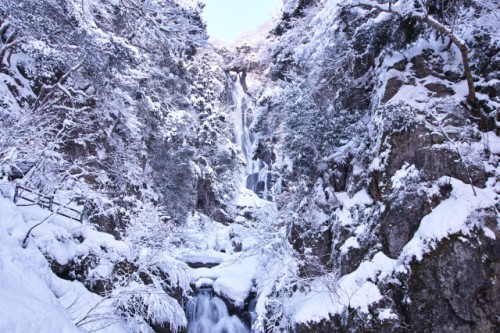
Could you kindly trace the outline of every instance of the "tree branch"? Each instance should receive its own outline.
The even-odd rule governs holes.
[[[472,106],[476,100],[475,87],[468,57],[468,48],[465,41],[462,40],[455,36],[451,30],[428,14],[428,9],[424,12],[414,11],[407,13],[402,13],[392,9],[397,6],[395,4],[391,9],[391,4],[387,5],[379,4],[376,2],[368,0],[358,0],[351,7],[367,7],[377,9],[381,11],[390,13],[401,17],[407,14],[416,19],[426,24],[446,37],[450,38],[450,40],[460,51],[468,88],[467,100]]]

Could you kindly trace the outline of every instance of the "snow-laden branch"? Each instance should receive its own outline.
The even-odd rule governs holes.
[[[419,19],[424,22],[439,32],[443,35],[449,38],[454,45],[458,48],[461,54],[465,74],[468,86],[468,96],[467,98],[470,103],[476,100],[475,87],[470,66],[468,56],[468,49],[465,41],[461,39],[454,35],[450,29],[449,29],[443,24],[436,20],[430,15],[426,15]],[[417,18],[419,16],[414,16]]]
[[[43,86],[39,95],[33,106],[33,110],[41,110],[46,109],[54,104],[53,98],[57,90],[61,91],[66,97],[68,97],[72,101],[73,97],[69,90],[65,89],[63,85],[67,80],[73,72],[77,71],[83,64],[83,61],[81,61],[62,76],[54,85],[50,86]]]
[[[472,104],[476,99],[475,87],[471,70],[468,57],[468,48],[465,41],[458,37],[443,23],[430,16],[428,10],[428,2],[421,3],[422,10],[418,10],[414,7],[413,3],[406,0],[401,0],[392,5],[392,1],[387,4],[380,4],[374,1],[366,0],[354,0],[351,5],[353,7],[367,7],[390,13],[402,17],[411,17],[426,24],[446,37],[459,49],[462,59],[462,63],[464,67],[464,73],[466,77],[468,88],[468,93],[467,100]]]

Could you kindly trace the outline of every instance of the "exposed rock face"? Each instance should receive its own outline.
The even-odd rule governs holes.
[[[422,261],[413,264],[405,285],[380,285],[381,289],[386,288],[387,295],[392,297],[394,310],[398,312],[400,320],[379,321],[352,315],[338,316],[310,325],[298,325],[295,332],[361,332],[374,331],[384,333],[415,332],[462,332],[466,333],[481,332],[497,332],[500,324],[498,317],[500,309],[499,293],[500,243],[483,235],[468,237],[455,236],[441,243],[431,255],[426,256]],[[484,218],[494,224],[495,217],[486,212]]]
[[[430,91],[433,92],[435,97],[441,97],[454,95],[455,93],[452,89],[443,84],[437,83],[430,83],[424,86]]]
[[[310,262],[310,265],[304,268],[303,272],[304,276],[315,276],[321,273],[321,267],[323,266],[328,267],[331,262],[333,236],[331,228],[326,225],[322,230],[318,231],[313,228],[309,232],[307,227],[297,225],[293,225],[290,235],[294,247],[296,251],[305,257],[310,256],[318,260],[316,263]],[[306,249],[310,249],[311,252],[306,254]]]
[[[397,78],[393,77],[394,78],[389,79],[386,85],[386,89],[384,95],[382,99],[382,103],[384,103],[390,100],[399,90],[403,84],[403,81],[402,81]]]
[[[224,223],[228,223],[232,221],[230,216],[225,209],[225,205],[218,200],[214,192],[212,181],[209,177],[208,179],[200,179],[197,184],[197,202],[196,209],[204,212],[208,216],[217,221]]]
[[[405,193],[402,200],[388,200],[388,207],[381,217],[380,233],[385,251],[390,257],[397,258],[406,244],[413,236],[420,224],[421,219],[431,211],[429,201],[425,194],[420,194],[416,192]]]
[[[432,255],[412,266],[412,273],[408,283],[409,297],[411,301],[406,304],[407,324],[416,332],[493,332],[500,327],[498,315],[500,308],[500,289],[498,280],[500,268],[500,244],[498,240],[499,234],[497,230],[495,240],[485,237],[453,237],[439,245]],[[495,217],[490,215],[488,219],[495,225]]]
[[[309,287],[316,292],[321,279],[337,276],[339,283],[376,268],[375,257],[380,254],[394,266],[392,273],[379,279],[382,274],[368,277],[367,282],[376,285],[382,297],[365,308],[344,300],[345,309],[339,310],[333,306],[326,312],[294,324],[292,329],[272,328],[273,332],[489,332],[496,332],[500,326],[494,312],[498,313],[498,249],[500,245],[497,220],[498,208],[489,202],[490,207],[481,213],[472,209],[461,231],[452,231],[436,240],[429,236],[424,242],[426,249],[422,258],[412,257],[406,246],[427,232],[421,228],[435,213],[458,198],[449,180],[454,180],[468,193],[459,192],[464,198],[477,192],[498,193],[498,175],[498,156],[488,151],[484,131],[491,131],[492,110],[485,106],[489,101],[466,104],[464,87],[466,83],[459,50],[421,21],[392,16],[386,11],[378,11],[375,5],[357,6],[352,10],[326,2],[318,2],[313,7],[300,7],[300,1],[289,0],[282,19],[275,28],[276,40],[271,47],[270,77],[277,81],[276,90],[264,96],[261,104],[265,109],[257,127],[262,136],[277,136],[275,166],[282,167],[286,187],[276,200],[283,221],[287,222],[289,240],[299,259],[298,282],[288,293],[307,293]],[[498,73],[478,52],[490,54],[498,43],[489,44],[489,36],[473,42],[469,35],[467,44],[478,91],[483,93],[482,98],[497,98],[494,80],[485,68]],[[457,218],[450,212],[442,215],[443,226]],[[483,224],[495,232],[496,240],[483,235]],[[334,300],[341,299],[342,288],[328,295]],[[303,35],[307,28],[315,33]],[[283,289],[275,293],[282,298]]]
[[[393,149],[388,160],[387,171],[389,178],[396,173],[404,163],[414,164],[418,169],[423,171],[423,180],[436,180],[440,177],[445,175],[457,178],[466,183],[470,183],[470,179],[474,185],[483,188],[488,176],[483,167],[480,163],[471,163],[463,159],[459,154],[453,144],[446,138],[446,134],[433,132],[421,125],[419,125],[401,133],[395,133],[391,138],[391,145]],[[449,146],[439,145],[443,143],[451,144]]]

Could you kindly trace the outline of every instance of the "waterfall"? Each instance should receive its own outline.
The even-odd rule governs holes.
[[[250,333],[250,331],[237,316],[230,316],[225,303],[218,297],[213,295],[213,290],[209,288],[201,288],[197,290],[197,295],[187,303],[187,317],[189,324],[188,329],[188,333]]]
[[[231,96],[233,101],[234,115],[235,141],[242,151],[246,164],[242,171],[242,178],[241,182],[243,187],[253,190],[260,197],[267,200],[272,200],[272,185],[275,181],[276,176],[272,171],[273,158],[274,154],[271,145],[271,140],[259,141],[255,142],[255,136],[250,130],[251,125],[255,108],[252,98],[245,92],[244,86],[245,74],[238,73],[234,79],[229,76],[229,81],[231,88]]]
[[[246,184],[246,180],[247,176],[253,174],[259,170],[259,165],[252,157],[252,147],[255,137],[250,131],[249,127],[251,125],[254,106],[253,101],[244,90],[242,82],[244,79],[239,73],[235,80],[230,79],[231,87],[231,91],[234,108],[234,115],[235,113],[234,122],[236,144],[240,147],[246,162],[246,166],[243,175],[244,179],[243,183]]]

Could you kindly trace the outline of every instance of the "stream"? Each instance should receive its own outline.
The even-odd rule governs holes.
[[[233,121],[235,137],[235,143],[240,147],[245,163],[241,171],[241,187],[251,190],[263,199],[272,201],[272,177],[271,168],[273,152],[269,139],[265,142],[261,140],[256,142],[255,135],[251,132],[250,128],[255,110],[254,102],[244,89],[245,83],[245,76],[243,72],[233,76],[228,74],[228,80],[233,107]],[[256,319],[255,306],[256,300],[252,299],[247,305],[247,310],[240,309],[239,316],[230,314],[226,303],[209,287],[202,287],[195,290],[195,296],[187,303],[186,310],[188,322],[188,333],[251,333],[250,327]],[[240,319],[245,317],[245,323]]]
[[[213,290],[210,288],[201,288],[196,291],[196,295],[187,304],[187,317],[189,324],[188,329],[188,333],[250,333],[250,331],[240,319],[235,315],[229,315],[227,307],[223,300],[214,294]]]

